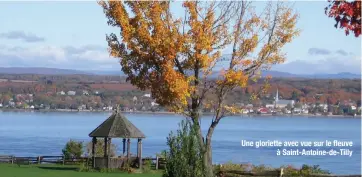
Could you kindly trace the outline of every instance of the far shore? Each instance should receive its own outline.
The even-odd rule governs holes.
[[[284,117],[337,117],[356,118],[361,118],[361,115],[355,115],[357,116],[349,115],[324,115],[304,114],[282,114],[274,115],[267,113],[269,114],[234,114],[229,116],[240,116],[244,118],[251,117],[277,117],[275,116]],[[114,111],[112,110],[85,110],[65,109],[42,109],[38,110],[30,109],[0,109],[0,112],[99,112],[97,113],[103,112],[107,113],[108,112],[110,113]],[[121,111],[122,113],[131,114],[160,114],[177,115],[179,115],[173,112],[161,111],[156,112],[148,111]],[[202,113],[202,115],[215,115],[212,113]]]

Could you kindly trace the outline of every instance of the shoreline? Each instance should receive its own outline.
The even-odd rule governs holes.
[[[351,115],[324,115],[304,114],[281,114],[277,115],[269,114],[233,114],[232,117],[240,116],[241,118],[256,117],[288,117],[292,118],[293,117],[322,117],[331,118],[335,117],[346,118],[362,118],[360,114],[355,116]],[[80,112],[78,113],[85,112],[92,112],[99,113],[103,112],[106,113],[110,113],[114,111],[112,110],[81,110],[61,109],[53,109],[49,110],[43,109],[39,110],[29,109],[0,109],[0,112],[71,112],[75,113]],[[181,115],[173,112],[161,111],[157,112],[147,111],[121,111],[121,113],[132,114],[156,114],[177,115]],[[212,113],[202,113],[202,115],[208,115],[206,116],[215,115]]]

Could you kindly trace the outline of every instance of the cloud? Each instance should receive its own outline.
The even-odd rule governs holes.
[[[92,45],[74,46],[63,46],[63,47],[47,45],[33,45],[28,47],[16,46],[16,47],[0,44],[0,66],[5,67],[38,67],[59,68],[85,70],[119,70],[120,66],[118,59],[110,57],[105,46]],[[361,61],[360,56],[350,55],[343,56],[334,52],[329,55],[310,56],[307,60],[290,61],[287,63],[273,66],[272,70],[287,72],[298,74],[334,73],[346,72],[357,73],[361,73]]]
[[[332,53],[329,51],[330,50],[320,48],[311,48],[308,50],[308,54],[311,55],[328,55]]]
[[[94,45],[87,45],[79,47],[67,46],[63,48],[68,51],[71,54],[77,54],[82,53],[88,51],[99,51],[103,52],[107,50],[107,48],[105,47]]]
[[[330,50],[321,48],[311,48],[308,50],[308,54],[314,56],[318,56],[318,55],[320,56],[333,55],[333,54]],[[340,49],[336,51],[335,52],[335,53],[340,55],[343,56],[353,55],[353,53],[345,51],[346,50]]]
[[[339,50],[337,50],[336,53],[342,55],[343,56],[347,56],[348,54],[349,53],[341,49]]]
[[[45,38],[37,36],[37,35],[30,33],[26,33],[22,31],[9,31],[11,32],[4,33],[0,33],[0,38],[11,39],[18,40],[22,40],[26,42],[32,43],[37,42],[41,42],[45,41]]]
[[[44,46],[24,47],[13,47],[5,46],[0,49],[0,65],[7,67],[44,67],[65,68],[69,69],[94,70],[106,68],[110,69],[115,68],[119,69],[120,65],[117,59],[109,57],[106,47],[92,45],[88,45],[77,47],[69,46],[61,47],[45,45]]]
[[[351,56],[349,55],[344,57],[338,56],[332,56],[320,59],[312,60],[314,61],[306,60],[302,60],[292,61],[288,63],[273,66],[273,70],[274,70],[296,74],[314,74],[325,73],[334,74],[343,72],[347,72],[356,74],[361,73],[361,60],[360,56]]]

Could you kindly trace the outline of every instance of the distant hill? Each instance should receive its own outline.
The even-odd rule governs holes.
[[[91,73],[97,75],[108,75],[115,76],[124,75],[122,71],[121,72],[121,68],[119,71],[114,71],[116,70],[110,71],[106,71],[94,70],[86,71],[84,72]]]
[[[361,73],[360,75],[347,72],[341,72],[343,73],[333,74],[322,74],[310,75],[310,77],[322,78],[326,78],[331,79],[329,78],[340,79],[354,79],[359,78],[360,80],[361,76]]]
[[[48,68],[40,67],[0,67],[0,73],[3,74],[33,74],[52,75],[69,75],[80,74],[89,75],[94,74],[82,71],[69,69]]]
[[[116,76],[123,75],[122,71],[114,71],[116,70],[110,71],[92,70],[84,71],[68,69],[47,68],[37,67],[0,67],[0,73],[3,74],[32,74],[55,75],[73,75],[77,74],[88,75],[109,75]],[[270,75],[275,78],[305,78],[328,79],[357,79],[361,78],[361,75],[359,74],[348,73],[348,72],[333,74],[328,74],[324,73],[307,75],[298,74],[294,74],[286,72],[274,71],[263,71],[262,76],[266,77],[264,76]]]
[[[328,74],[324,73],[314,74],[306,75],[308,74],[293,74],[285,72],[273,71],[265,71],[261,73],[264,76],[271,75],[272,77],[287,78],[307,78],[326,79],[360,79],[361,77],[361,75],[346,72],[334,74]]]

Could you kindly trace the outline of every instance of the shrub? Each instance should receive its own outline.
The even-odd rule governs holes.
[[[330,174],[327,170],[323,170],[317,165],[309,166],[311,165],[304,165],[300,168],[296,168],[290,165],[284,166],[279,167],[281,168],[274,168],[263,165],[256,165],[246,164],[248,165],[235,164],[230,162],[225,164],[219,165],[215,165],[214,169],[216,176],[221,177],[227,176],[234,177],[238,177],[241,175],[235,174],[229,174],[229,173],[226,175],[225,171],[229,171],[233,170],[240,171],[248,171],[257,173],[261,173],[267,171],[271,171],[278,170],[283,167],[283,176],[294,177],[309,177],[313,175],[311,174]]]
[[[235,164],[231,162],[228,162],[228,163],[220,165],[215,165],[214,167],[214,171],[215,175],[221,177],[221,176],[225,176],[225,175],[223,171],[234,170],[246,171],[246,169],[242,168],[243,167],[239,164]],[[241,175],[236,175],[228,174],[228,176],[233,177],[237,177]]]
[[[304,164],[300,169],[294,167],[290,165],[286,166],[284,166],[280,167],[284,169],[284,175],[289,176],[307,177],[312,175],[313,174],[330,174],[330,172],[326,170],[322,170],[319,166],[320,165],[308,165]]]
[[[299,169],[292,166],[293,165],[290,165],[286,166],[282,166],[284,175],[291,176],[299,176],[300,172],[299,174]]]
[[[109,170],[106,168],[100,168],[99,172],[100,171],[102,173],[108,173]]]
[[[253,165],[252,164],[251,170],[252,172],[256,172],[256,173],[265,171],[269,171],[278,170],[275,168],[269,167],[265,165],[261,164],[263,165],[257,165],[259,166]]]
[[[246,172],[253,172],[257,173],[267,171],[272,171],[277,169],[269,167],[268,167],[264,165],[254,166],[256,165],[248,164],[237,164],[230,162],[220,165],[216,165],[214,168],[214,172],[216,176],[225,176],[225,171],[233,171],[231,170]],[[241,175],[235,174],[229,174],[227,176],[234,177],[238,177]]]
[[[83,163],[81,163],[78,169],[79,172],[87,172],[88,170],[88,166]]]
[[[144,173],[148,173],[151,172],[151,168],[152,162],[151,160],[146,160],[144,166],[143,164],[142,169]]]
[[[166,158],[166,151],[161,151],[160,153],[156,153],[156,156],[160,158]]]
[[[94,170],[94,169],[89,167],[86,163],[81,163],[79,166],[78,171],[81,172],[93,172]]]
[[[65,158],[70,159],[80,158],[83,153],[83,142],[79,142],[72,140],[71,140],[67,142],[65,146],[62,150],[62,152]]]
[[[129,163],[125,163],[123,167],[122,166],[120,170],[126,172],[130,173],[134,173],[136,170],[131,167]]]
[[[200,146],[199,139],[197,136],[197,130],[190,120],[185,120],[187,121],[182,121],[179,125],[176,136],[172,131],[167,139],[167,145],[169,146],[169,150],[164,153],[166,160],[166,166],[163,177],[196,177],[194,176],[201,177],[205,175],[203,175],[202,154],[203,154],[200,150]]]
[[[331,173],[327,170],[323,170],[318,166],[320,165],[315,165],[311,166],[307,165],[304,164],[300,170],[300,172],[302,175],[305,174],[309,175],[312,174],[329,174]]]
[[[103,157],[104,155],[104,140],[102,139],[97,139],[97,143],[95,145],[95,156],[98,157]],[[116,145],[112,143],[110,149],[109,156],[111,157],[115,157],[116,155]],[[86,147],[87,151],[87,153],[90,157],[92,154],[92,142],[89,142]]]

